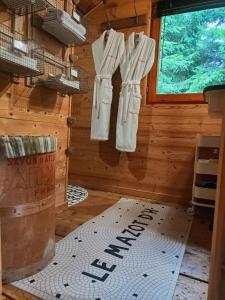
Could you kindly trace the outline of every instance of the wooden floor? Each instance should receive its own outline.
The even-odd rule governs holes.
[[[174,300],[207,300],[208,274],[209,260],[211,244],[211,236],[212,232],[208,229],[212,221],[212,212],[202,209],[196,211],[188,243],[182,264],[176,290],[174,296]],[[57,208],[56,217],[56,240],[60,240],[80,225],[99,214],[120,199],[121,195],[113,193],[89,190],[89,196],[85,201],[70,208],[65,205]],[[38,299],[38,298],[11,286],[9,285],[3,287],[3,293],[7,299],[20,300],[27,300]]]

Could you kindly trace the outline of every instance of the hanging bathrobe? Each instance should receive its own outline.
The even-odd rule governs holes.
[[[107,31],[104,32],[99,39],[95,41],[92,45],[92,49],[96,73],[95,81],[94,86],[93,103],[92,112],[91,135],[91,139],[96,140],[101,140],[103,141],[108,140],[111,108],[113,87],[112,86],[112,76],[118,67],[125,49],[124,34],[111,29],[108,34],[108,38],[105,44],[105,36],[107,33]]]
[[[136,139],[138,126],[138,122],[141,100],[140,82],[149,72],[154,62],[155,48],[155,41],[145,35],[142,31],[139,35],[139,40],[137,45],[135,47],[135,33],[131,34],[128,39],[125,52],[122,59],[120,66],[122,81],[122,87],[119,101],[119,105],[117,121],[116,148],[121,151],[128,152],[135,152],[136,148]]]

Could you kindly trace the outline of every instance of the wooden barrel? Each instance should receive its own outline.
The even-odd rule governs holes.
[[[3,277],[3,282],[7,283],[18,280],[33,274],[39,271],[48,264],[54,255],[55,249],[55,153],[49,153],[48,154],[36,155],[2,161],[0,163],[0,211],[2,231],[2,255]]]

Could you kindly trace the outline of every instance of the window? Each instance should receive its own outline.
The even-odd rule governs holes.
[[[149,98],[150,102],[200,102],[203,100],[202,91],[207,85],[221,84],[225,84],[225,7],[210,9],[167,16],[164,16],[160,19],[153,19],[152,30],[152,35],[157,41],[156,59],[150,77],[149,87],[150,89]]]

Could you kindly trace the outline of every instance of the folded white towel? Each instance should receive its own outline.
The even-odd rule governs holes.
[[[5,60],[9,62],[7,63],[11,63],[19,65],[30,69],[36,71],[38,71],[37,65],[37,61],[32,58],[25,55],[18,55],[9,51],[9,50],[3,47],[0,47],[0,59],[4,59]]]
[[[58,148],[57,138],[54,136],[0,136],[0,160],[2,160],[20,157],[31,156],[29,155],[48,153],[52,152],[56,152]]]
[[[64,43],[67,44],[72,44],[73,42],[77,42],[77,38],[78,39],[83,42],[87,41],[86,40],[86,29],[82,24],[78,24],[67,12],[54,8],[49,8],[47,13],[45,16],[44,15],[42,28],[49,33],[53,35],[58,39]]]
[[[80,90],[80,83],[77,79],[76,81],[67,79],[65,76],[66,75],[60,75],[54,76],[49,74],[47,79],[45,80],[41,79],[40,78],[39,83],[51,89],[53,89],[59,92],[67,94],[71,94],[75,93]]]

